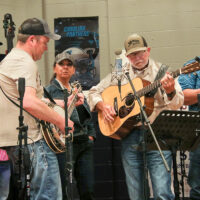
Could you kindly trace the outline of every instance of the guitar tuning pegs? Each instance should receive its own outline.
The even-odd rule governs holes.
[[[200,59],[197,55],[195,58],[195,60],[199,63],[200,63]]]

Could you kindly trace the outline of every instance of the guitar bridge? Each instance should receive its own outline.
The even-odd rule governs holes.
[[[116,113],[116,116],[118,116],[119,112],[118,113],[118,108],[117,97],[115,97],[114,100],[114,109]]]

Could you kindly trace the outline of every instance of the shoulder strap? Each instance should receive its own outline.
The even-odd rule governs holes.
[[[169,67],[165,65],[163,64],[162,64],[156,76],[154,81],[161,79],[165,74],[168,68]]]
[[[0,85],[0,88],[2,92],[8,100],[16,106],[23,109],[23,111],[24,111],[30,115],[32,117],[39,123],[42,122],[34,116],[22,107],[11,99],[4,91]]]
[[[155,81],[156,81],[162,78],[165,74],[168,68],[168,66],[167,66],[163,64],[162,63],[161,67],[160,67],[158,72],[154,80]],[[153,97],[157,91],[159,89],[157,88],[153,90],[144,96],[150,97]]]
[[[46,89],[47,88],[43,87],[44,93],[46,96],[50,101],[51,102],[54,104],[56,104],[56,103],[53,99],[49,93]]]

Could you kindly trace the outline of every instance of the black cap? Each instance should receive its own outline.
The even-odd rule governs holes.
[[[31,18],[24,21],[19,28],[18,33],[29,35],[43,35],[51,39],[55,40],[59,40],[61,37],[60,35],[53,33],[50,32],[48,25],[44,20],[42,20],[35,18]]]

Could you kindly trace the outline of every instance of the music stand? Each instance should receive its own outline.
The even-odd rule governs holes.
[[[168,150],[172,150],[173,167],[174,173],[174,184],[175,200],[179,200],[179,184],[177,176],[177,172],[176,151],[179,150],[187,151],[185,150],[194,151],[200,142],[200,113],[193,111],[181,111],[165,110],[161,112],[152,125],[154,131],[157,139],[162,149]],[[150,134],[147,134],[147,150],[156,150],[157,148],[154,143],[153,139]]]

